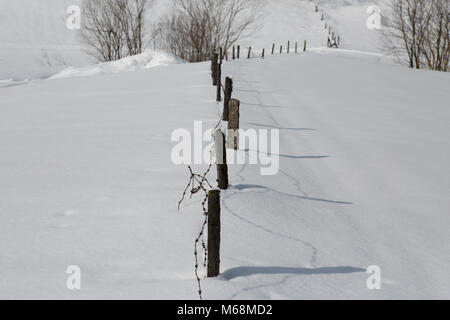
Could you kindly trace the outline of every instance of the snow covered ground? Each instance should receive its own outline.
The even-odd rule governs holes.
[[[378,56],[323,49],[302,54],[229,62],[224,65],[224,75],[232,75],[235,82],[235,97],[241,100],[242,127],[247,128],[278,128],[280,132],[280,172],[274,176],[260,176],[258,166],[230,166],[231,189],[222,195],[222,274],[218,279],[202,281],[206,299],[417,298],[450,298],[449,260],[450,150],[449,78],[447,74],[411,70],[379,62]],[[204,121],[205,129],[216,124],[221,111],[214,101],[215,91],[210,82],[208,63],[171,65],[131,72],[33,82],[27,85],[1,89],[0,152],[0,298],[154,298],[197,299],[193,269],[193,241],[202,222],[199,197],[187,202],[179,213],[176,207],[188,177],[186,166],[172,165],[170,135],[177,127],[193,130],[194,120]],[[77,264],[82,269],[82,291],[69,291],[66,287],[66,267]],[[376,264],[382,269],[382,290],[367,290],[365,268]]]
[[[412,70],[398,66],[379,53],[377,32],[365,28],[368,5],[382,5],[382,0],[317,0],[328,22],[342,37],[343,50],[325,49],[327,34],[313,0],[267,1],[262,30],[240,43],[257,49],[308,39],[308,52],[224,63],[223,75],[234,77],[234,97],[241,99],[241,124],[244,129],[278,129],[280,133],[280,172],[274,176],[261,176],[258,165],[230,165],[231,189],[222,193],[222,274],[218,279],[202,280],[205,299],[313,299],[450,298],[450,233],[450,196],[450,109],[449,74]],[[65,9],[76,0],[0,0],[0,298],[128,299],[198,299],[194,270],[193,243],[202,223],[201,197],[186,201],[179,213],[176,206],[188,181],[188,168],[171,163],[171,134],[179,127],[193,131],[194,121],[202,121],[205,130],[215,126],[222,110],[214,101],[215,88],[211,86],[208,63],[187,64],[163,52],[152,51],[116,62],[93,65],[78,43],[77,35],[65,27]],[[82,290],[73,292],[66,288],[67,266],[79,265],[82,272]],[[381,267],[382,290],[367,290],[367,268],[373,264]],[[158,13],[167,6],[159,1]],[[194,169],[199,172],[207,168],[197,165]],[[208,180],[215,181],[215,169]]]

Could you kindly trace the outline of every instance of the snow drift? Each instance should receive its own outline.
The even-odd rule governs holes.
[[[147,69],[162,66],[166,66],[170,64],[175,64],[184,63],[184,61],[170,54],[160,51],[147,50],[147,51],[139,55],[131,56],[116,61],[101,63],[95,65],[77,68],[75,67],[69,67],[49,78],[52,79],[58,79],[72,77],[80,77],[116,73],[134,71],[141,69]]]

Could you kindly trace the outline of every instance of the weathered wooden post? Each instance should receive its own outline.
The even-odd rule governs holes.
[[[217,52],[213,51],[212,53],[211,66],[211,70],[213,82],[213,85],[216,86],[217,84],[217,79],[218,61],[218,56]]]
[[[240,101],[236,99],[230,99],[228,104],[229,108],[228,130],[227,141],[227,148],[238,150],[239,146],[239,128],[240,122],[239,124],[240,110]]]
[[[316,14],[318,11],[318,6],[316,4],[315,9]]]
[[[326,22],[325,25],[325,29],[329,28],[328,27]]]
[[[304,46],[303,51],[305,52],[307,48],[307,40],[304,41]]]
[[[233,86],[233,82],[231,78],[230,77],[226,77],[225,81],[224,98],[224,103],[222,119],[224,121],[228,121],[229,117],[229,100],[230,100],[232,96]]]
[[[221,228],[220,213],[221,209],[220,204],[220,190],[210,190],[208,193],[208,231],[207,250],[208,254],[207,271],[207,277],[210,278],[217,277],[220,273],[220,236]]]
[[[236,57],[235,52],[235,47],[233,44],[232,54],[232,58],[234,61]]]
[[[280,45],[280,54],[282,54],[282,51],[283,47],[284,46]]]
[[[248,59],[250,59],[251,55],[251,48],[252,50],[251,45],[248,49]]]
[[[298,44],[296,41],[295,46],[295,52],[297,55],[298,51]]]
[[[272,47],[272,56],[274,54],[275,46],[275,42]]]
[[[340,46],[340,36],[338,36],[337,41],[338,46]]]
[[[217,87],[216,101],[219,102],[221,102],[222,101],[221,96],[221,91],[222,87],[221,80],[221,69],[222,63],[218,63],[217,68],[217,77],[216,81]]]
[[[262,59],[264,59],[265,55],[265,49],[262,49]]]
[[[214,132],[214,136],[216,156],[217,176],[217,180],[219,189],[223,190],[227,190],[229,186],[228,177],[228,170],[226,152],[225,136],[220,129]]]
[[[290,41],[288,41],[287,48],[287,54],[291,53],[290,52]]]
[[[322,14],[321,17],[321,21],[325,20],[324,19],[324,14]]]
[[[237,48],[237,59],[240,59],[240,45],[238,45]]]

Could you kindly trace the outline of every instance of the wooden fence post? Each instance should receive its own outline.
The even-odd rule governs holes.
[[[291,53],[290,52],[290,41],[288,41],[287,48],[287,54]]]
[[[235,53],[235,46],[233,45],[232,55],[232,59],[235,60],[236,56]]]
[[[272,56],[274,54],[275,46],[275,44],[273,44],[272,49]]]
[[[252,50],[251,45],[248,50],[248,59],[250,59],[251,53],[251,48]]]
[[[262,49],[262,59],[264,59],[265,55],[265,49]]]
[[[224,103],[222,119],[224,121],[228,121],[229,117],[229,100],[230,100],[232,96],[233,86],[233,82],[231,78],[227,77],[226,77],[225,81],[224,98]]]
[[[295,52],[297,55],[298,51],[298,44],[296,41],[295,46]]]
[[[217,180],[219,189],[223,190],[227,190],[229,186],[228,175],[228,171],[226,151],[225,136],[220,129],[214,132],[215,149],[216,155],[217,176]]]
[[[239,146],[239,128],[240,122],[239,124],[240,110],[240,101],[236,99],[230,99],[228,104],[229,108],[228,130],[227,141],[227,148],[238,150]]]
[[[207,271],[207,277],[210,278],[217,277],[220,273],[220,236],[221,228],[220,213],[221,209],[220,204],[220,190],[210,190],[208,193],[208,231],[207,250],[208,254]]]
[[[217,79],[218,61],[218,56],[217,52],[213,51],[212,53],[211,66],[212,77],[213,81],[213,85],[216,86],[217,84]]]
[[[340,46],[340,36],[338,36],[337,41],[338,46]]]
[[[305,53],[307,46],[307,40],[304,41],[304,46],[303,50]]]
[[[282,54],[282,50],[283,46],[281,44],[280,46],[280,54]]]
[[[240,45],[238,45],[237,48],[237,59],[240,59]]]
[[[221,96],[222,83],[221,82],[221,69],[222,63],[218,63],[217,68],[217,77],[216,81],[217,87],[217,91],[216,100],[217,102],[221,102],[222,101]]]

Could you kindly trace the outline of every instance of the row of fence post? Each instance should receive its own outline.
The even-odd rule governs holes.
[[[232,47],[231,53],[232,60],[240,59],[241,46],[237,45]],[[250,59],[253,49],[250,45],[248,48],[247,55],[247,59]],[[290,55],[291,49],[291,43],[292,42],[288,41],[286,53]],[[261,58],[265,59],[266,50],[264,47],[261,52]],[[298,42],[295,42],[295,53],[297,54],[299,50],[299,46]],[[271,50],[271,54],[274,55],[275,53],[276,44],[274,43]],[[304,53],[307,49],[307,42],[305,39],[303,46]],[[228,60],[228,52],[226,49],[224,53],[225,60]],[[280,45],[279,49],[279,53],[282,54],[283,52],[283,45]],[[215,75],[213,75],[213,80],[215,77]]]
[[[238,137],[240,110],[240,101],[232,98],[233,88],[233,81],[231,77],[225,77],[225,87],[222,86],[222,59],[228,55],[220,47],[219,52],[213,51],[211,55],[211,73],[213,84],[217,88],[216,101],[222,102],[221,93],[222,88],[224,92],[222,120],[228,122],[228,136],[219,129],[214,132],[214,141],[216,156],[217,177],[218,189],[213,189],[208,192],[208,223],[207,228],[208,232],[207,245],[207,277],[217,277],[220,273],[220,242],[221,226],[220,215],[221,209],[220,200],[221,190],[227,190],[229,186],[227,158],[227,148],[238,149],[239,135]],[[232,57],[240,56],[240,46],[237,46],[237,50],[233,46]]]

